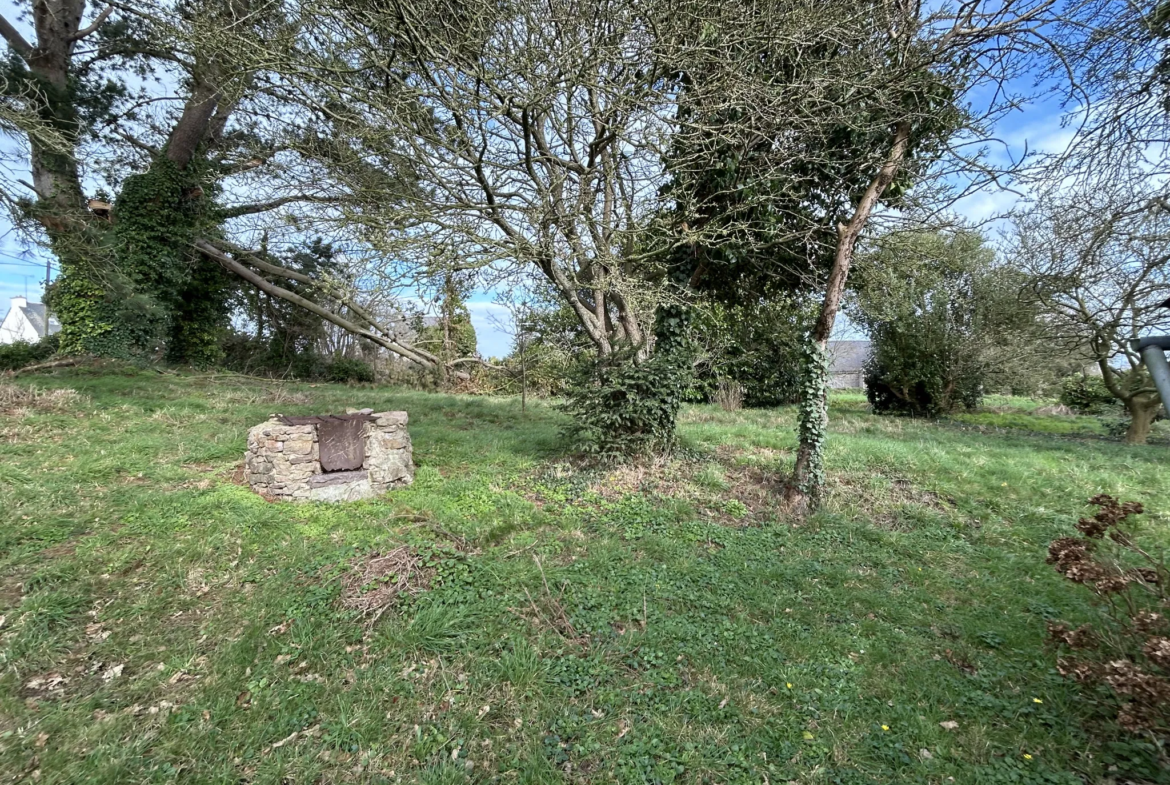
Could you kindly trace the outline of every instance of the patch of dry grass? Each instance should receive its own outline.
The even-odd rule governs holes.
[[[358,557],[352,562],[350,571],[343,580],[342,605],[359,611],[373,623],[395,604],[401,595],[412,596],[429,589],[434,572],[426,568],[415,550],[407,546],[401,546],[384,553],[375,552]]]
[[[919,487],[909,479],[903,477],[889,478],[879,472],[875,472],[867,476],[861,477],[845,473],[833,473],[829,475],[825,495],[825,506],[827,510],[851,514],[862,515],[880,527],[893,530],[906,528],[905,513],[907,509],[916,507],[948,515],[956,513],[956,501],[937,492]]]
[[[0,384],[0,413],[8,416],[23,417],[33,413],[57,413],[76,409],[88,403],[90,399],[74,390],[65,388],[55,389],[46,389],[33,386],[24,386],[9,384]]]
[[[242,387],[225,391],[213,399],[215,407],[219,409],[228,409],[243,405],[267,404],[272,405],[306,405],[313,402],[313,398],[309,393],[301,391],[288,389],[280,385],[257,389],[253,387]]]

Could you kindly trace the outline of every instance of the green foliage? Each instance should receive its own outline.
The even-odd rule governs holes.
[[[674,445],[676,419],[690,380],[689,355],[682,351],[667,351],[662,348],[648,359],[636,363],[633,350],[624,349],[607,358],[583,360],[574,370],[562,409],[574,418],[574,424],[566,431],[575,449],[608,462],[648,453],[668,450]]]
[[[876,413],[933,417],[954,412],[960,407],[970,410],[978,406],[983,394],[983,376],[977,367],[965,362],[958,349],[935,343],[935,336],[926,331],[918,332],[902,327],[890,327],[872,332],[874,352],[866,367],[865,378],[868,400]]]
[[[322,355],[319,349],[327,337],[326,324],[322,318],[283,299],[273,297],[251,286],[242,286],[234,293],[231,304],[251,327],[249,333],[231,332],[222,339],[223,364],[230,369],[251,374],[312,380],[323,380],[329,377],[330,358]],[[315,279],[335,278],[341,274],[333,246],[321,238],[316,239],[273,260],[278,265]],[[289,280],[282,282],[282,286],[304,297],[331,305],[320,293],[301,281]]]
[[[827,435],[828,417],[827,411],[829,362],[824,348],[810,337],[806,339],[803,354],[800,401],[798,419],[798,437],[800,445],[810,445],[811,449],[806,475],[801,479],[800,491],[808,498],[810,508],[815,509],[819,506],[825,483],[823,460],[824,443]]]
[[[440,317],[440,324],[421,326],[421,317],[418,317],[417,339],[412,343],[445,359],[453,359],[476,356],[477,336],[470,318],[470,313],[464,304],[460,303],[452,308],[453,313],[446,325],[442,323],[444,317]]]
[[[775,406],[797,402],[800,396],[801,359],[806,335],[813,314],[811,308],[793,299],[777,296],[773,300],[744,305],[726,305],[716,302],[698,310],[695,322],[695,342],[700,349],[700,360],[691,397],[711,402],[722,381],[734,382],[742,388],[744,404],[750,407]]]
[[[235,283],[224,270],[206,261],[190,247],[196,235],[214,233],[218,219],[203,182],[203,162],[197,160],[183,170],[161,157],[144,173],[127,178],[115,204],[113,228],[103,234],[101,250],[79,256],[59,253],[63,273],[52,289],[51,302],[62,323],[62,351],[127,359],[157,357],[162,350],[169,361],[204,366],[220,360],[220,340],[228,324],[228,296]]]
[[[477,348],[476,334],[465,301],[472,288],[473,281],[467,274],[445,271],[438,276],[434,301],[439,312],[435,324],[426,325],[422,313],[416,314],[413,319],[416,336],[414,344],[430,352],[445,361],[476,356]]]
[[[367,362],[356,359],[342,357],[333,360],[326,365],[324,376],[327,381],[339,383],[371,383],[375,381],[373,370]]]
[[[988,376],[1004,364],[1028,363],[1027,355],[1010,349],[1025,344],[1035,317],[1018,303],[1013,275],[994,267],[994,255],[976,231],[952,231],[894,233],[878,239],[876,249],[859,257],[852,307],[855,320],[869,332],[874,349],[866,371],[869,399],[876,412],[932,417],[979,405]]]
[[[373,368],[363,360],[342,356],[331,358],[318,352],[313,346],[294,352],[284,350],[285,344],[276,339],[262,339],[233,332],[220,344],[224,354],[223,367],[250,375],[310,381],[326,381],[340,383],[371,383],[376,380]]]
[[[44,338],[34,343],[19,341],[12,344],[0,345],[0,371],[15,370],[26,366],[45,361],[58,351],[60,341],[57,335],[53,335]]]
[[[502,362],[508,372],[496,375],[500,391],[519,395],[522,383],[526,381],[529,394],[537,396],[562,396],[567,393],[576,367],[586,358],[595,357],[596,351],[576,315],[564,300],[549,285],[538,285],[524,293],[524,300],[514,308],[513,315],[517,322],[511,353]]]
[[[1117,408],[1119,402],[1100,377],[1081,374],[1073,374],[1062,380],[1059,399],[1061,403],[1079,414],[1100,415]]]

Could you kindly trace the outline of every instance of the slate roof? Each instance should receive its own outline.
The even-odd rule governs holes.
[[[403,314],[396,314],[390,317],[388,326],[394,331],[398,338],[407,341],[414,341],[417,337],[415,329],[416,322],[413,317]],[[422,327],[434,327],[442,324],[439,316],[422,316]]]
[[[867,340],[856,340],[852,341],[829,341],[827,347],[830,363],[830,374],[856,373],[864,370],[865,364],[871,353],[871,342]]]
[[[39,337],[46,337],[46,305],[39,303],[29,303],[21,308],[24,315],[33,327]],[[48,313],[48,334],[52,335],[61,331],[61,325],[54,315]]]

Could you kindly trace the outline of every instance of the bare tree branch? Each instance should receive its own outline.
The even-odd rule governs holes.
[[[3,15],[0,15],[0,34],[14,51],[27,61],[33,52],[33,47],[16,29]]]
[[[101,11],[91,24],[80,30],[68,39],[72,42],[78,41],[97,31],[113,11],[115,7],[111,4]]]

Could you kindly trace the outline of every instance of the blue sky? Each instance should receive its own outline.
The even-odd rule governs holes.
[[[998,162],[1019,158],[1025,150],[1055,152],[1064,149],[1073,133],[1061,125],[1062,111],[1058,103],[1052,98],[1026,106],[1003,118],[994,130],[999,143],[988,145],[989,154]],[[6,216],[0,216],[0,313],[6,312],[9,298],[27,293],[30,300],[39,301],[42,293],[46,260],[52,257],[42,249],[29,244],[14,231]],[[492,293],[480,291],[471,296],[468,306],[477,333],[479,351],[485,356],[504,356],[510,349],[511,337],[497,325],[508,318],[506,310],[494,303]],[[992,186],[966,197],[955,205],[955,212],[978,225],[1010,210],[1019,197],[1009,191]],[[864,338],[846,319],[839,319],[833,336],[839,339]],[[17,14],[13,0],[0,0],[0,5],[6,18],[15,21]],[[14,150],[12,140],[0,140],[6,152]],[[29,179],[25,173],[13,172],[11,176]],[[994,235],[995,222],[984,229]]]

